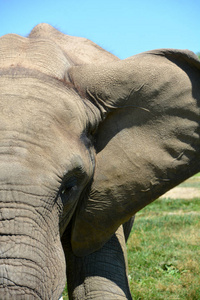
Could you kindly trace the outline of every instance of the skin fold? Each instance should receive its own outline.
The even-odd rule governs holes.
[[[87,39],[68,36],[45,24],[40,24],[34,28],[27,38],[12,34],[0,37],[0,249],[0,299],[6,300],[11,299],[29,300],[33,299],[56,300],[60,298],[65,285],[67,275],[69,298],[77,300],[86,299],[131,299],[128,282],[127,270],[126,241],[130,232],[135,213],[171,188],[200,171],[199,149],[200,91],[200,63],[197,57],[190,51],[168,49],[154,50],[131,57],[125,60],[120,60]]]

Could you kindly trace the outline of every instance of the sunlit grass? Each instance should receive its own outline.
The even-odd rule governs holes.
[[[185,199],[159,199],[138,213],[127,245],[129,266],[129,277],[132,296],[134,300],[147,300],[154,299],[159,300],[163,299],[200,300],[200,268],[199,264],[200,260],[200,198],[192,199]],[[200,180],[196,181],[197,177],[192,179],[181,186],[192,186],[195,180],[196,187],[200,188],[199,184]]]

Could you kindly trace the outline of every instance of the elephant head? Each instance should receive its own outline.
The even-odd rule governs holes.
[[[76,263],[91,265],[100,256],[111,255],[113,244],[118,244],[122,233],[114,235],[120,225],[126,222],[139,210],[171,188],[200,170],[199,150],[200,118],[200,62],[192,52],[167,49],[146,52],[121,61],[88,40],[65,35],[46,24],[40,24],[34,28],[28,38],[10,34],[0,38],[0,181],[0,299],[58,299],[62,292],[65,282],[65,254],[69,268],[68,275],[73,277],[71,264],[79,270]],[[116,279],[112,294],[118,284],[122,290],[128,288],[127,283],[121,288]],[[80,292],[74,296],[72,290],[71,295],[76,299],[84,299]],[[106,266],[102,271],[102,278],[106,273]],[[121,253],[125,262],[125,249]],[[129,297],[128,292],[124,292],[124,298]],[[93,276],[94,272],[87,271]],[[120,261],[118,267],[120,272]]]

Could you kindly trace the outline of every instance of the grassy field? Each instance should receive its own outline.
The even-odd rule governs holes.
[[[159,199],[138,213],[127,245],[129,265],[129,278],[132,296],[134,300],[163,299],[200,300],[200,198],[190,199],[183,199]],[[200,176],[195,176],[178,187],[187,187],[200,188]]]
[[[186,192],[185,187],[199,189],[199,197],[192,199],[169,199],[163,198],[156,201],[142,210],[138,213],[127,245],[129,268],[129,281],[133,300],[159,300],[163,299],[184,300],[200,300],[200,173],[185,182],[178,187],[184,187],[184,193]],[[64,300],[68,299],[66,290]]]

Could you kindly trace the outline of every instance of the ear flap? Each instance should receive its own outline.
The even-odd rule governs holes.
[[[123,61],[115,62],[105,66],[85,66],[72,68],[70,75],[77,89],[98,107],[104,120],[99,126],[96,136],[96,168],[89,198],[80,203],[74,221],[71,241],[73,250],[76,255],[86,255],[98,249],[105,243],[121,224],[127,221],[131,216],[165,192],[200,170],[200,161],[199,156],[200,144],[199,140],[200,128],[200,62],[194,54],[188,51],[164,50],[157,50],[132,57]]]

